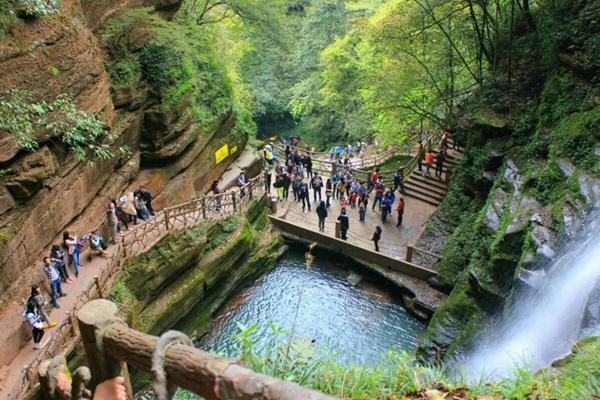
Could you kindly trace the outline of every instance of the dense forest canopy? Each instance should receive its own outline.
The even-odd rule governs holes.
[[[384,141],[397,141],[412,132],[453,126],[460,117],[460,106],[474,92],[491,85],[509,98],[520,89],[514,85],[519,63],[528,62],[531,71],[542,70],[558,60],[557,48],[569,40],[567,32],[544,35],[544,31],[557,24],[568,9],[586,7],[585,1],[524,0],[314,0],[189,0],[180,15],[208,29],[226,55],[244,98],[258,122],[262,134],[282,133],[299,134],[310,141],[323,145],[334,141],[376,136]]]

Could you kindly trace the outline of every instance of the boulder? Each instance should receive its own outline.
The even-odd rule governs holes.
[[[600,180],[580,171],[578,178],[578,181],[580,192],[588,205],[595,204],[600,201]]]
[[[14,137],[4,132],[0,132],[0,163],[4,163],[14,158],[20,150]]]
[[[491,201],[486,211],[485,217],[483,222],[485,226],[494,231],[496,231],[500,226],[500,222],[502,217],[503,211],[503,206],[505,202],[507,197],[507,193],[501,188],[497,188],[494,193]]]

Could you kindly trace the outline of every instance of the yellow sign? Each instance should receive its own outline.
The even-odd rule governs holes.
[[[229,154],[229,149],[227,144],[225,144],[217,150],[215,152],[215,158],[216,164],[218,164],[224,160]]]
[[[235,154],[233,153],[237,152],[238,148],[237,145],[235,145],[231,147],[230,154]]]

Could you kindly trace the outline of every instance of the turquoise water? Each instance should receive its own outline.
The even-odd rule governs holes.
[[[413,351],[418,336],[425,328],[425,324],[408,313],[399,297],[395,296],[390,289],[383,288],[373,279],[364,279],[355,287],[347,281],[348,271],[356,267],[350,264],[342,265],[328,258],[316,256],[311,269],[307,272],[303,251],[296,249],[287,252],[279,261],[277,266],[247,287],[238,290],[220,309],[208,332],[198,342],[199,348],[232,356],[236,355],[236,342],[231,336],[239,332],[237,323],[245,325],[256,324],[259,330],[255,338],[259,348],[264,344],[270,323],[276,324],[279,328],[294,332],[294,338],[310,339],[320,348],[327,348],[338,355],[341,361],[349,364],[372,365],[388,351]]]

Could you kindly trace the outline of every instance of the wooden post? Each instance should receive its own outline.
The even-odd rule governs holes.
[[[449,184],[450,176],[451,176],[451,172],[448,168],[448,166],[445,174],[445,183],[448,184]]]
[[[234,212],[237,211],[236,200],[236,191],[232,191],[231,193],[232,197],[233,208]]]
[[[91,390],[92,390],[100,383],[106,380],[120,375],[125,379],[125,383],[128,396],[127,398],[133,398],[127,365],[108,356],[106,352],[99,347],[96,334],[101,335],[102,330],[106,328],[111,322],[116,325],[118,318],[118,307],[113,303],[104,299],[97,299],[87,303],[82,307],[78,313],[78,317],[79,329],[89,368],[92,374]]]
[[[127,251],[126,243],[125,241],[125,237],[121,232],[121,248],[123,253],[123,257],[125,258],[128,256]]]
[[[102,291],[102,289],[100,283],[99,278],[96,274],[94,277],[94,281],[99,297],[102,298],[104,297]]]
[[[201,202],[201,206],[203,219],[207,219],[206,199],[205,197],[204,197],[202,197]]]
[[[336,221],[335,228],[335,238],[341,238],[341,223],[340,221]]]
[[[71,311],[66,311],[66,315],[68,319],[71,326],[71,332],[73,336],[73,337],[77,337],[77,322],[74,313],[71,313]]]
[[[169,215],[168,210],[164,209],[163,211],[165,224],[166,230],[169,231],[170,229],[170,219]]]
[[[413,247],[409,245],[407,245],[406,248],[406,261],[408,262],[412,262],[413,251]]]

